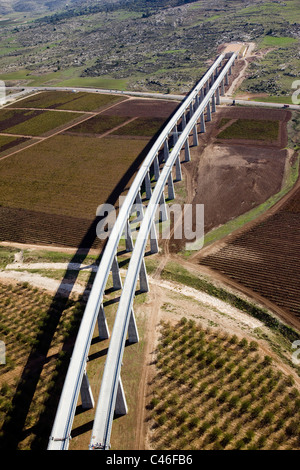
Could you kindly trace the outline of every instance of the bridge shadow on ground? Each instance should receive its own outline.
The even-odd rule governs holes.
[[[73,289],[79,274],[78,270],[71,278],[67,270],[51,303],[38,334],[34,345],[29,354],[28,359],[21,375],[12,403],[11,409],[7,414],[2,429],[0,440],[0,448],[7,450],[17,450],[25,447],[32,450],[46,450],[65,377],[69,363],[72,350],[76,336],[84,310],[86,301],[82,295],[76,303],[71,297],[72,289],[67,294],[64,288],[67,282]],[[36,423],[31,426],[28,422],[28,416],[32,402],[34,398],[41,375],[46,364],[54,358],[56,359],[55,379],[53,378],[45,392],[48,397]],[[128,185],[155,141],[162,129],[162,127],[137,157],[125,174],[119,180],[106,202],[113,205],[117,208],[118,197],[128,190]],[[76,305],[76,313],[72,319],[70,329],[64,337],[62,352],[49,356],[49,351],[55,333],[59,325],[63,312],[72,305]],[[95,241],[97,239],[96,228],[101,218],[96,216],[78,246],[75,253],[69,263],[83,263]],[[99,264],[106,243],[103,243],[99,250],[99,256],[94,264]],[[87,286],[93,279],[95,273],[91,273]]]

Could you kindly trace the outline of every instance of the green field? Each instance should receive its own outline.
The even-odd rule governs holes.
[[[219,133],[217,137],[223,139],[245,139],[254,140],[273,141],[278,138],[279,130],[279,121],[271,121],[263,120],[263,121],[243,119],[239,119],[234,122],[228,127]]]
[[[78,117],[78,113],[66,112],[43,111],[37,115],[35,111],[24,112],[20,111],[19,114],[24,116],[25,120],[22,122],[4,129],[5,132],[11,134],[16,134],[32,136],[40,136],[47,132],[59,127],[70,122]],[[0,117],[2,124],[5,119],[8,113],[4,110],[0,110]]]
[[[74,92],[69,91],[65,92],[54,92],[44,92],[38,93],[32,96],[16,102],[8,106],[8,108],[20,108],[57,109],[80,111],[91,111],[111,105],[122,100],[123,98],[118,96],[94,93]]]

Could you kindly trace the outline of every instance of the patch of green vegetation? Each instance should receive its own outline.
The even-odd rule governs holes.
[[[289,44],[294,44],[298,42],[299,41],[295,38],[291,37],[277,37],[268,35],[263,38],[260,42],[260,47],[285,47],[291,45]]]
[[[44,111],[37,116],[32,117],[21,123],[6,129],[6,132],[12,134],[30,135],[35,136],[39,136],[47,132],[71,121],[78,118],[78,114],[69,112]]]
[[[279,127],[279,121],[258,120],[238,119],[224,130],[219,133],[217,137],[224,139],[242,139],[257,140],[272,141],[278,139]]]
[[[289,104],[293,104],[292,101],[292,97],[290,96],[278,96],[274,95],[276,96],[258,97],[259,98],[252,97],[251,100],[259,102],[274,103]]]
[[[68,87],[82,87],[93,88],[93,87],[101,89],[118,90],[123,91],[127,89],[128,79],[123,79],[107,78],[103,77],[80,77],[69,79],[64,80],[54,84],[55,86]]]
[[[50,109],[55,109],[75,111],[91,111],[117,102],[122,100],[122,97],[107,94],[95,93],[73,92],[69,91],[65,92],[49,91],[47,92],[38,93],[10,105],[6,108],[13,108],[18,107],[27,108]]]

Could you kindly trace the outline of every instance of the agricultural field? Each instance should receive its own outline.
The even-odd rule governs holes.
[[[300,449],[299,434],[300,428],[299,413],[300,405],[299,384],[295,384],[293,377],[285,374],[274,364],[271,357],[265,354],[256,341],[249,341],[244,337],[229,334],[209,327],[205,328],[195,321],[182,318],[179,322],[161,321],[160,332],[156,358],[156,372],[152,380],[147,406],[148,410],[147,417],[151,449],[184,450],[275,450]]]
[[[71,351],[70,347],[74,340],[83,311],[84,304],[80,299],[76,300],[55,296],[32,287],[27,283],[12,284],[0,282],[0,327],[1,339],[5,341],[6,351],[6,365],[1,365],[0,386],[1,391],[0,408],[0,445],[2,449],[17,449],[21,450],[46,448],[48,438],[44,428],[49,429],[49,418],[53,417],[56,410],[59,394],[70,358]]]
[[[184,164],[184,171],[186,175],[186,199],[193,204],[204,204],[204,224],[205,244],[208,237],[211,241],[215,230],[226,230],[226,224],[232,224],[241,217],[237,224],[244,224],[250,218],[257,216],[257,211],[263,211],[273,199],[279,198],[290,189],[297,175],[297,165],[294,169],[295,161],[290,158],[287,147],[294,147],[289,137],[294,131],[290,130],[292,115],[291,111],[280,109],[261,109],[252,107],[222,106],[216,111],[212,122],[206,122],[206,132],[198,134],[199,146],[190,148],[191,156],[191,161]],[[172,253],[184,252],[185,240],[178,240],[171,238],[169,249]]]
[[[25,136],[40,136],[69,122],[79,117],[78,114],[70,112],[60,112],[29,110],[13,110],[2,109],[0,113],[0,132],[10,134]]]
[[[7,106],[7,108],[26,108],[49,109],[83,111],[92,111],[99,110],[123,100],[124,98],[114,95],[95,93],[73,92],[68,91],[64,92],[62,91],[57,94],[57,92],[49,91],[45,91],[18,101]]]
[[[126,192],[153,139],[154,135],[177,106],[176,102],[137,99],[96,93],[47,92],[37,94],[15,103],[11,106],[0,111],[0,137],[3,143],[3,152],[0,157],[1,240],[24,243],[51,244],[79,247],[101,246],[101,241],[96,238],[96,210],[99,205],[106,202],[116,204],[119,196]],[[148,124],[143,132],[144,123]],[[126,146],[122,140],[126,138]],[[14,185],[17,178],[18,186]]]
[[[213,253],[204,253],[198,258],[199,263],[221,273],[233,281],[268,300],[281,309],[281,315],[289,319],[294,325],[299,327],[300,314],[299,299],[299,283],[300,275],[298,262],[300,241],[299,236],[299,228],[300,220],[299,215],[300,193],[298,183],[293,191],[293,196],[284,203],[278,203],[278,208],[272,214],[248,229],[228,239],[220,250],[217,245]]]

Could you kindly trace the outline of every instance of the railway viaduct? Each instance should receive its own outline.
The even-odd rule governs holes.
[[[89,449],[109,449],[114,414],[123,415],[128,412],[125,394],[121,378],[122,361],[126,339],[132,344],[139,341],[133,306],[137,283],[140,283],[140,291],[147,292],[149,288],[144,259],[146,245],[149,239],[151,253],[158,253],[158,244],[156,231],[157,211],[159,207],[159,221],[167,220],[167,214],[164,190],[167,189],[169,199],[174,199],[175,194],[174,189],[173,168],[175,168],[175,181],[182,180],[181,164],[190,161],[190,139],[193,146],[198,145],[198,132],[205,133],[205,123],[211,120],[226,86],[237,56],[233,53],[217,56],[213,64],[184,100],[167,124],[150,150],[140,168],[119,211],[117,219],[111,231],[85,308],[62,391],[48,445],[48,450],[68,450],[74,417],[79,396],[81,393],[82,407],[86,409],[95,408],[94,420]],[[110,339],[109,346],[98,401],[96,408],[87,375],[86,366],[91,342],[97,323],[100,339]],[[111,336],[108,329],[103,304],[103,297],[110,273],[112,273],[113,287],[122,290]],[[125,232],[126,250],[131,254],[124,285],[122,284],[117,257],[118,245]],[[130,217],[134,211],[138,213],[139,228],[137,237],[134,244],[130,226]],[[141,189],[145,188],[147,207],[142,206]],[[182,149],[184,158],[181,162]]]

